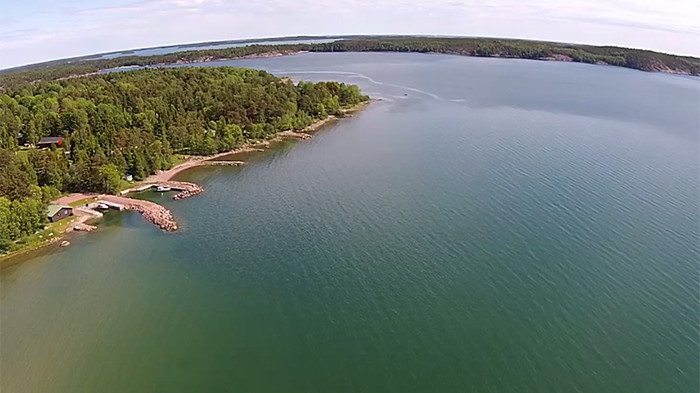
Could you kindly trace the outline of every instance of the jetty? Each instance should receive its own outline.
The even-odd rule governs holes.
[[[165,231],[173,232],[178,230],[178,226],[172,214],[169,210],[162,206],[153,202],[117,196],[105,195],[100,198],[101,202],[106,204],[109,206],[122,206],[124,211],[125,210],[137,211],[146,219]]]
[[[169,189],[178,192],[173,198],[175,200],[180,200],[201,194],[204,190],[202,187],[194,183],[175,181],[162,181],[160,182],[146,183],[132,188],[121,191],[120,195],[125,195],[130,193],[144,191],[153,188]]]

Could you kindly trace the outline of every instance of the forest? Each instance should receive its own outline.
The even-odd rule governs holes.
[[[0,253],[10,250],[17,239],[34,233],[46,224],[46,204],[64,192],[83,191],[114,193],[120,190],[126,173],[139,181],[156,171],[171,167],[173,153],[205,155],[228,151],[245,142],[270,138],[280,131],[304,128],[330,115],[342,115],[342,110],[368,100],[357,86],[334,82],[294,82],[263,71],[229,67],[207,68],[182,67],[139,70],[20,85],[0,93]],[[30,148],[44,136],[60,136],[65,139],[61,147],[44,150]]]
[[[49,81],[79,75],[88,74],[111,68],[129,66],[146,66],[240,58],[270,54],[288,54],[302,51],[321,52],[407,52],[438,53],[484,57],[499,57],[550,60],[556,59],[595,64],[605,64],[647,71],[658,71],[700,75],[700,58],[679,56],[652,51],[608,46],[595,46],[509,39],[471,38],[403,37],[398,36],[384,37],[380,36],[345,39],[327,43],[301,44],[284,45],[283,41],[275,45],[253,45],[220,49],[196,50],[149,56],[129,56],[110,59],[65,59],[0,71],[0,86],[7,88],[23,83],[39,81]]]

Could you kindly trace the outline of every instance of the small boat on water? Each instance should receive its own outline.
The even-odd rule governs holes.
[[[108,210],[109,208],[110,207],[106,204],[102,203],[98,203],[96,206],[96,209],[101,210]]]
[[[167,186],[157,186],[156,189],[156,191],[161,192],[166,192],[171,191],[171,187]]]

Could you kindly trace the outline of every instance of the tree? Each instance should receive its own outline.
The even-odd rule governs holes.
[[[29,161],[32,165],[37,176],[37,184],[40,186],[50,186],[59,190],[63,190],[66,179],[68,175],[68,168],[69,164],[64,154],[60,151],[54,150],[44,151],[30,150],[28,156]]]
[[[112,164],[102,165],[98,170],[98,182],[100,186],[100,191],[107,193],[113,194],[117,194],[121,190],[122,178],[122,173],[116,165]]]
[[[8,251],[13,244],[15,239],[17,239],[20,235],[18,222],[13,218],[11,209],[12,203],[7,197],[0,197],[0,254]]]
[[[0,195],[12,200],[22,199],[31,195],[30,187],[33,173],[29,170],[24,170],[19,160],[12,151],[4,149],[0,149]]]

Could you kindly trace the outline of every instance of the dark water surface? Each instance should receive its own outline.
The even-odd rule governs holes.
[[[588,65],[411,54],[310,54],[280,58],[223,62],[311,80],[335,79],[358,84],[368,93],[382,99],[354,117],[335,123],[307,142],[286,143],[270,153],[249,157],[247,167],[206,167],[182,175],[205,186],[205,194],[175,203],[167,196],[147,195],[170,208],[184,229],[178,234],[164,234],[135,214],[111,216],[107,225],[62,250],[1,271],[2,392],[607,392],[697,392],[699,388],[699,179],[700,82],[696,79]]]

